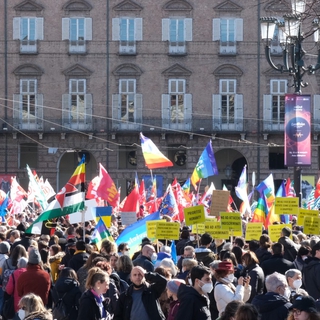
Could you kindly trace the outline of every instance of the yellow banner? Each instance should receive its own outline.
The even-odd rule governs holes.
[[[292,229],[292,225],[290,224],[280,224],[276,225],[270,225],[268,228],[269,236],[273,243],[274,242],[278,242],[278,240],[281,236],[281,232],[284,227],[289,227],[291,231]],[[289,237],[292,238],[292,235]]]
[[[297,225],[302,226],[304,225],[304,220],[307,216],[316,218],[319,217],[319,211],[317,210],[312,210],[304,209],[300,208],[298,216]]]
[[[242,223],[241,214],[239,213],[232,213],[226,212],[222,212],[220,213],[221,221],[221,228],[224,230],[228,230],[234,234],[231,235],[238,235],[239,231],[242,235]]]
[[[147,221],[146,223],[147,233],[147,237],[151,239],[156,239],[156,232],[157,224],[160,223],[168,223],[164,220],[155,220],[151,221]]]
[[[216,218],[214,217],[212,218],[205,218],[205,222],[200,224],[192,225],[192,233],[195,233],[202,234],[206,232],[207,232],[205,226],[208,222],[211,223],[209,222],[213,222],[215,221],[216,223]],[[219,225],[221,229],[220,223],[219,221]]]
[[[205,213],[203,204],[198,206],[195,206],[187,208],[184,208],[184,213],[186,225],[188,226],[196,224],[203,223],[205,220]]]
[[[304,234],[319,235],[319,228],[320,226],[319,219],[318,217],[314,217],[306,216],[304,219],[304,226],[303,230]]]
[[[275,214],[280,214],[297,215],[299,212],[299,198],[297,197],[276,197],[275,200]]]
[[[175,240],[179,240],[180,226],[180,224],[178,223],[172,222],[168,222],[166,223],[158,223],[156,227],[156,238],[159,239]]]
[[[249,240],[247,241],[254,240],[259,240],[262,234],[262,228],[263,224],[261,223],[247,223],[246,227],[246,231],[245,240]]]

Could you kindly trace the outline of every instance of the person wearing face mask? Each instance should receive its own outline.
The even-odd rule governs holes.
[[[290,290],[287,284],[286,278],[284,275],[277,272],[274,273],[266,277],[265,284],[267,291],[267,293],[263,295],[259,295],[255,296],[251,303],[256,306],[258,310],[261,315],[261,320],[282,320],[287,318],[289,310],[292,305],[289,300],[290,298]]]
[[[158,299],[166,287],[167,281],[163,276],[155,272],[148,272],[139,266],[134,266],[130,274],[131,284],[127,290],[120,295],[115,311],[113,320],[164,320],[165,318],[160,306]]]
[[[293,302],[295,296],[298,295],[308,296],[308,294],[305,290],[301,289],[302,283],[302,274],[300,270],[296,269],[289,269],[285,274],[288,285],[291,292],[290,299],[291,302]]]
[[[143,246],[140,257],[139,257],[133,261],[133,265],[142,267],[144,269],[149,272],[153,272],[154,270],[154,263],[155,263],[157,259],[157,255],[155,250],[153,246],[148,244],[144,246]]]
[[[249,285],[250,277],[245,278],[241,277],[238,280],[238,284],[236,287],[233,285],[234,277],[234,267],[231,261],[223,261],[219,263],[218,267],[215,272],[216,283],[214,289],[214,296],[220,316],[225,309],[226,305],[231,301],[236,300],[240,301],[245,302],[249,299],[251,292],[251,286]]]
[[[197,266],[192,269],[190,273],[191,279],[191,286],[181,284],[178,290],[177,296],[180,303],[179,309],[175,318],[175,319],[192,320],[211,320],[211,316],[209,306],[210,302],[209,301],[208,295],[213,289],[213,287],[210,270],[207,267]]]

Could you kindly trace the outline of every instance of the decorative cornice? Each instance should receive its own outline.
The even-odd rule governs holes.
[[[128,64],[123,64],[118,66],[113,72],[114,75],[117,76],[134,76],[136,77],[141,75],[142,74],[142,70],[136,65],[127,63]]]
[[[42,75],[43,73],[42,69],[36,65],[32,64],[23,64],[15,69],[13,72],[16,76],[33,76],[38,77]]]
[[[75,65],[63,71],[63,73],[65,76],[72,77],[90,77],[92,73],[92,71],[91,71],[85,67],[84,67],[79,64],[75,64]]]
[[[193,73],[190,70],[177,63],[177,64],[174,65],[163,71],[162,74],[166,75],[167,76],[189,76]]]

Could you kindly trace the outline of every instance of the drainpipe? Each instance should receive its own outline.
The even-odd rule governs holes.
[[[258,86],[257,91],[257,119],[258,117],[257,126],[257,144],[258,142],[257,151],[257,182],[259,185],[260,181],[260,138],[261,134],[260,129],[261,131],[260,116],[260,109],[261,105],[260,100],[261,102],[260,96],[261,92],[260,87],[261,83],[260,80],[261,72],[260,67],[261,69],[260,62],[261,44],[260,27],[261,5],[260,0],[258,0],[257,13],[257,25],[258,23],[257,30],[257,52],[258,60],[257,58],[258,63],[257,68],[257,82]]]
[[[109,85],[110,81],[109,80],[110,72],[109,67],[110,69],[109,62],[109,58],[110,60],[109,53],[109,32],[110,34],[109,21],[110,17],[109,16],[109,0],[106,0],[106,102],[107,106],[106,107],[107,113],[106,118],[107,116],[106,126],[107,136],[108,138],[109,132],[110,123],[109,116],[110,112],[109,111],[110,106],[109,101],[110,101],[109,96]],[[109,165],[109,152],[110,151],[106,150],[106,166],[108,169]]]
[[[8,119],[7,111],[8,103],[8,60],[7,62],[8,55],[8,51],[7,26],[7,0],[4,0],[4,50],[4,54],[5,78],[4,80],[5,90],[4,94],[5,98],[5,109],[4,107],[5,115],[5,121],[9,120]],[[6,132],[5,137],[5,172],[7,175],[8,167],[8,135]]]

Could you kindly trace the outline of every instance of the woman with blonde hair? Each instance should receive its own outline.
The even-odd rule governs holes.
[[[107,310],[107,304],[105,299],[103,295],[106,293],[109,287],[109,276],[107,272],[103,270],[98,267],[94,267],[89,270],[88,275],[86,282],[86,290],[83,294],[80,300],[80,306],[77,320],[106,320],[110,319],[110,315]]]
[[[18,307],[19,305],[18,315],[21,320],[53,320],[52,314],[46,309],[41,298],[37,295],[31,293],[22,297],[19,302]]]

